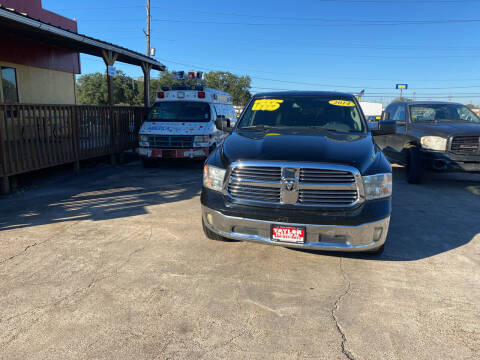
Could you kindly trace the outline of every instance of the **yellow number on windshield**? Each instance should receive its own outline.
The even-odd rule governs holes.
[[[276,99],[258,99],[260,100],[255,100],[254,104],[252,108],[253,111],[274,111],[280,108],[280,104],[284,102],[284,100]]]
[[[354,107],[355,105],[352,101],[344,100],[331,100],[330,99],[329,104],[337,106],[339,106]]]

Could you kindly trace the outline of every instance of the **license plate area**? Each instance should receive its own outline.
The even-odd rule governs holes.
[[[291,243],[304,243],[305,241],[306,232],[304,227],[296,227],[280,225],[272,225],[271,230],[271,240],[276,242]]]

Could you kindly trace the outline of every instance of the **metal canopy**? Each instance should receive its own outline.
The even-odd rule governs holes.
[[[155,70],[163,71],[167,68],[162,63],[140,53],[103,41],[81,34],[76,33],[41,21],[7,8],[0,6],[0,32],[7,31],[15,34],[20,35],[62,48],[69,49],[76,52],[102,57],[106,50],[117,54],[117,60],[124,63],[141,66],[148,65]]]

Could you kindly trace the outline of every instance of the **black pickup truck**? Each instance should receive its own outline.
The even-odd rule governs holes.
[[[411,101],[409,102],[396,102],[389,105],[383,113],[382,118],[390,123],[395,120],[397,130],[392,134],[375,136],[375,141],[391,162],[407,166],[406,172],[408,183],[422,183],[425,168],[443,172],[480,172],[480,119],[470,110],[462,104],[446,102],[435,102]]]
[[[234,128],[230,127],[229,119],[217,119],[216,126],[221,130],[231,133],[207,159],[204,168],[203,188],[201,196],[203,229],[208,238],[219,240],[227,238],[300,248],[324,250],[382,252],[387,234],[391,210],[392,172],[390,164],[374,142],[356,98],[350,94],[327,92],[282,92],[257,94],[250,100]],[[393,123],[382,122],[376,134],[387,134],[395,130]]]

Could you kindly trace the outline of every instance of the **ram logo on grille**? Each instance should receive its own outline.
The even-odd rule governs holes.
[[[243,163],[233,165],[228,181],[227,192],[232,199],[250,202],[259,202],[269,204],[284,204],[302,206],[349,207],[355,205],[362,199],[357,181],[356,174],[360,176],[357,169],[344,166],[326,165],[307,165],[300,163],[284,163],[272,162],[268,164],[251,161],[247,164]]]

